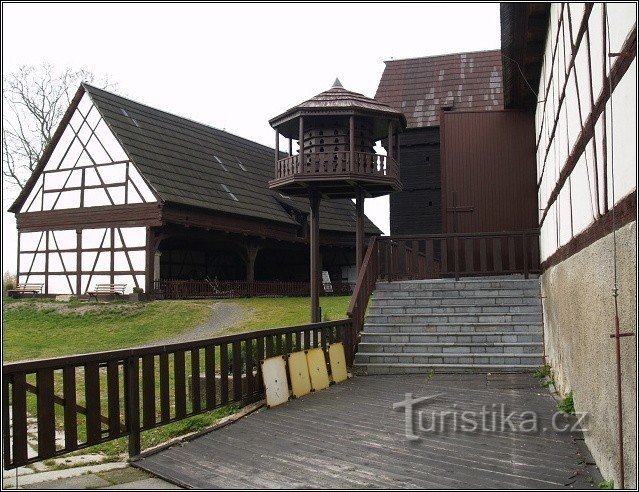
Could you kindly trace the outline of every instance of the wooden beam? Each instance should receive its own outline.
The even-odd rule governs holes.
[[[304,121],[302,116],[300,116],[299,123],[299,160],[300,170],[304,170],[305,166],[304,165]]]
[[[321,272],[321,266],[319,263],[319,210],[321,197],[320,193],[316,189],[312,189],[309,196],[310,206],[310,283],[311,305],[311,322],[317,322],[321,321],[319,318],[319,288]]]
[[[355,172],[356,167],[355,166],[355,120],[354,115],[351,115],[349,119],[349,136],[350,142],[349,140],[350,150],[350,164],[349,169],[350,167],[351,172]]]
[[[356,271],[358,276],[363,261],[364,251],[364,225],[365,221],[364,208],[364,203],[365,197],[363,189],[359,185],[356,189],[356,213],[357,217],[356,230]]]

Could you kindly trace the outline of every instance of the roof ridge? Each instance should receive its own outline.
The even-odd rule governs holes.
[[[494,48],[496,49],[483,50],[479,50],[463,52],[448,53],[442,54],[422,56],[403,58],[393,59],[384,61],[385,64],[390,63],[403,61],[418,60],[437,58],[442,58],[452,56],[465,55],[469,55],[482,53],[501,52],[501,48]]]
[[[181,115],[164,110],[154,106],[137,101],[129,97],[125,96],[100,88],[94,86],[86,82],[82,82],[81,85],[90,90],[94,90],[108,94],[131,102],[161,113],[193,123],[205,127],[223,134],[227,134],[245,141],[251,144],[259,146],[274,151],[274,148],[239,135],[235,133],[222,129],[216,127]]]

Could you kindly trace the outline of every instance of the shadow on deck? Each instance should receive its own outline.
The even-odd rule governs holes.
[[[557,403],[529,374],[484,375],[436,375],[430,379],[426,375],[355,377],[344,383],[275,408],[256,412],[231,425],[139,460],[134,465],[179,485],[196,488],[485,488],[594,488],[600,476],[589,455],[579,432],[558,432],[551,426]],[[404,408],[394,409],[392,404],[406,400],[406,392],[415,398],[437,396],[414,406],[414,440],[406,438],[407,419]],[[521,412],[535,412],[538,431],[524,433],[520,426],[530,430],[532,415]],[[575,419],[561,416],[555,422],[561,426],[574,423]],[[467,429],[476,423],[479,429],[473,432],[462,431],[464,411]],[[512,412],[516,413],[510,420],[517,430],[513,431],[504,418]],[[422,430],[417,427],[419,411],[423,411]],[[433,422],[437,422],[436,431],[426,430]],[[443,411],[449,412],[447,416],[432,418]]]

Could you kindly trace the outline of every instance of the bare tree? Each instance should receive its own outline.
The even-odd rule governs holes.
[[[46,146],[50,141],[80,82],[88,82],[105,88],[111,86],[106,77],[98,79],[90,72],[84,69],[76,70],[69,68],[59,71],[49,64],[45,63],[38,66],[23,66],[3,79],[3,110],[2,143],[3,174],[6,183],[22,189],[35,167]]]

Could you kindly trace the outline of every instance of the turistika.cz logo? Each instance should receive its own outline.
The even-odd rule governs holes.
[[[550,420],[541,418],[536,411],[509,411],[504,403],[485,405],[478,411],[459,408],[457,404],[453,404],[451,408],[423,410],[418,408],[440,398],[444,393],[421,397],[414,397],[412,393],[406,393],[404,400],[393,404],[393,410],[405,411],[405,435],[408,440],[419,440],[422,434],[434,433],[473,432],[489,433],[510,432],[528,434],[550,431],[565,433],[570,432],[586,432],[585,423],[587,413],[579,413],[574,416],[568,416],[561,412],[555,412]]]

